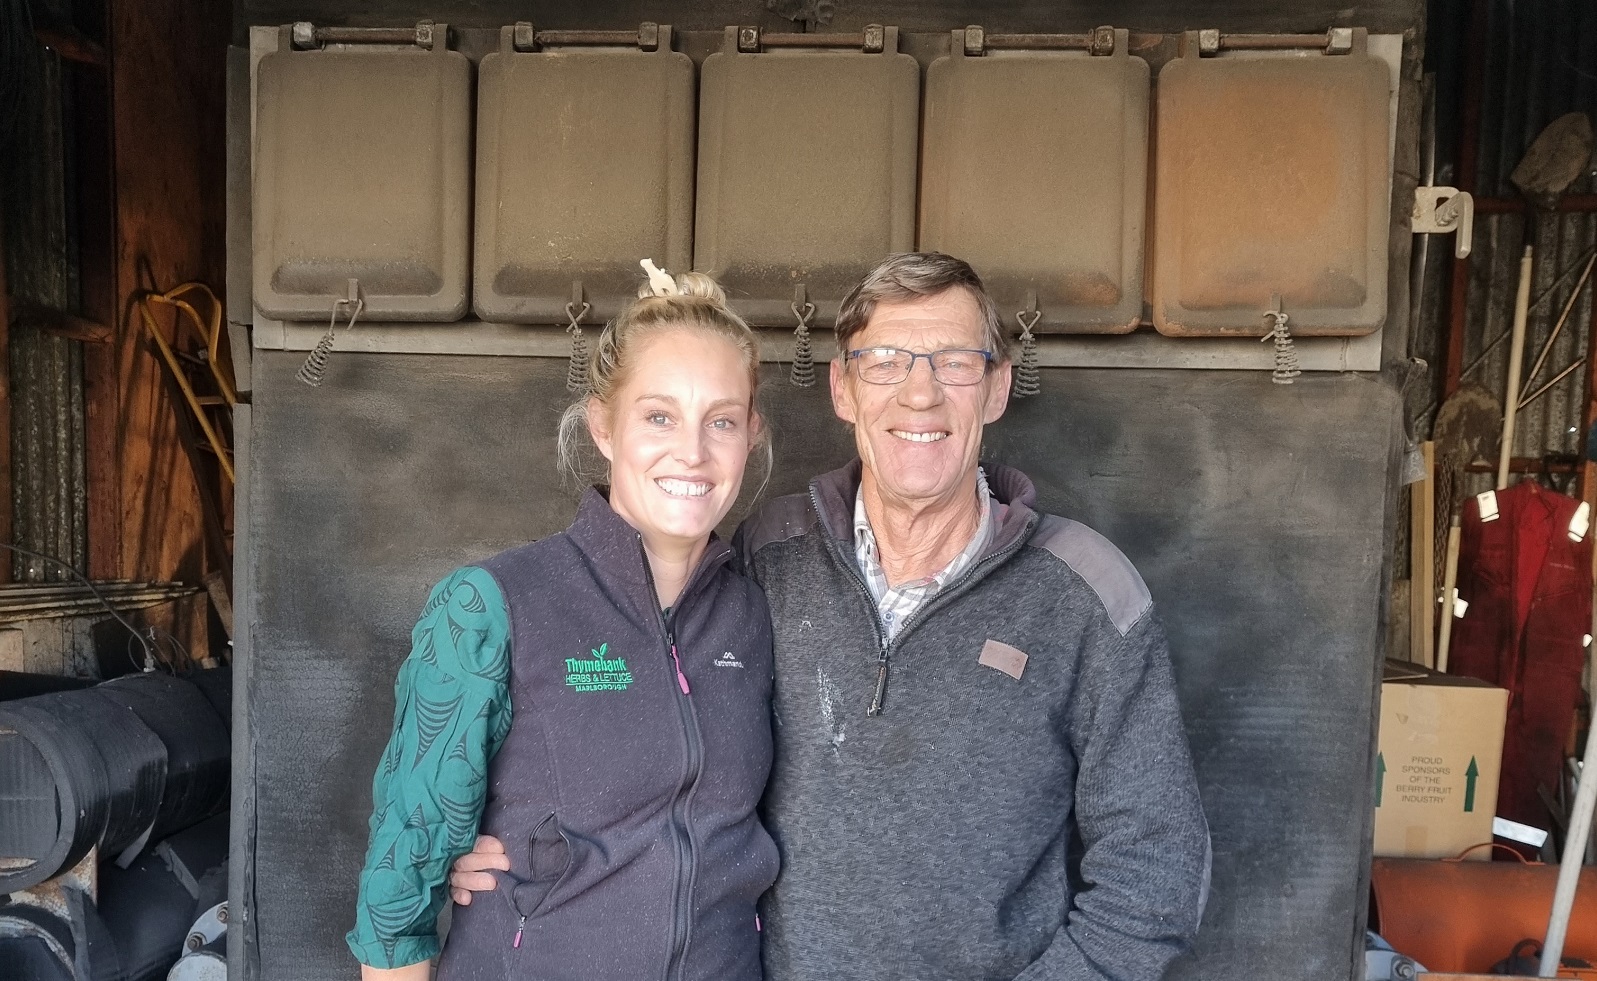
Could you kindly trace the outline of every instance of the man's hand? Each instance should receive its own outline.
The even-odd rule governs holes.
[[[454,862],[449,879],[451,899],[458,905],[465,906],[470,905],[473,892],[490,891],[497,886],[491,870],[509,871],[510,863],[502,843],[495,837],[480,834],[476,840],[473,851],[463,855]]]

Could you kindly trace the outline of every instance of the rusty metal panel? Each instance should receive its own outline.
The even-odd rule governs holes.
[[[694,266],[724,283],[736,309],[760,325],[793,325],[796,287],[816,306],[816,324],[830,325],[846,292],[885,255],[914,248],[920,67],[912,56],[897,53],[898,29],[889,27],[883,52],[790,50],[744,53],[737,50],[737,30],[729,27],[723,49],[707,57],[702,68]]]
[[[950,55],[935,60],[927,71],[920,204],[920,248],[959,255],[975,264],[1006,316],[1036,306],[1039,332],[1122,333],[1136,328],[1142,312],[1150,67],[1145,60],[1129,56],[1126,31],[1120,30],[1111,57],[1089,57],[1086,52],[1000,51],[968,57],[961,31],[955,31]]]
[[[567,303],[591,303],[590,320],[613,318],[637,289],[640,259],[648,256],[669,270],[686,270],[691,264],[695,104],[695,70],[689,56],[671,51],[667,27],[655,51],[614,48],[516,52],[511,28],[506,27],[499,50],[480,62],[474,278],[474,309],[483,320],[564,324]]]
[[[1199,58],[1195,35],[1187,36],[1183,56],[1168,63],[1159,75],[1152,314],[1158,331],[1175,336],[1265,335],[1272,296],[1277,293],[1291,333],[1303,335],[1364,335],[1382,326],[1386,311],[1390,152],[1389,68],[1366,52],[1366,33],[1360,30],[1349,55],[1305,53]]]
[[[0,502],[12,511],[12,542],[30,550],[51,555],[82,569],[87,565],[87,492],[82,343],[48,333],[36,323],[18,320],[9,325],[9,387],[11,430],[0,437],[9,440],[12,500]],[[76,158],[65,123],[71,110],[70,86],[60,58],[52,50],[27,42],[14,69],[16,102],[8,151],[0,154],[0,224],[5,227],[4,280],[14,304],[77,311],[80,288],[78,253],[73,217]],[[71,573],[56,564],[13,553],[0,554],[16,582],[70,581]]]
[[[348,45],[310,51],[290,50],[287,43],[261,59],[257,68],[253,214],[254,301],[265,315],[282,319],[327,319],[352,278],[359,281],[364,319],[448,321],[461,317],[467,309],[471,130],[471,66],[465,56],[442,47],[448,29],[438,24],[434,49]]]

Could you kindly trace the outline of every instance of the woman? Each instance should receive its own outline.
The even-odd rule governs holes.
[[[569,409],[561,423],[561,461],[571,461],[575,436],[585,427],[609,465],[610,487],[589,489],[567,531],[454,572],[432,591],[397,682],[395,730],[374,780],[370,843],[350,943],[366,977],[426,981],[449,863],[483,831],[504,841],[510,864],[494,893],[456,910],[439,966],[439,979],[759,979],[757,900],[777,875],[777,854],[754,812],[770,768],[771,639],[767,606],[758,587],[729,568],[730,548],[711,534],[735,501],[751,451],[764,445],[754,401],[759,374],[755,337],[711,279],[691,272],[672,279],[645,261],[651,284],[601,335],[588,372],[591,396]]]

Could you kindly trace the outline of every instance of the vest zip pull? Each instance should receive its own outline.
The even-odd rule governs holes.
[[[674,664],[676,677],[681,691],[685,695],[691,695],[690,686],[681,667],[673,631],[667,630],[667,639],[669,644],[670,654]]]
[[[527,918],[525,915],[521,915],[518,923],[518,927],[513,939],[512,948],[517,950],[522,944],[524,924]]]

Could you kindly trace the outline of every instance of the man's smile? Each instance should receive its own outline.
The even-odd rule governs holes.
[[[946,430],[928,431],[917,431],[890,429],[890,434],[900,439],[912,442],[923,443],[937,442],[947,438],[951,434]]]

